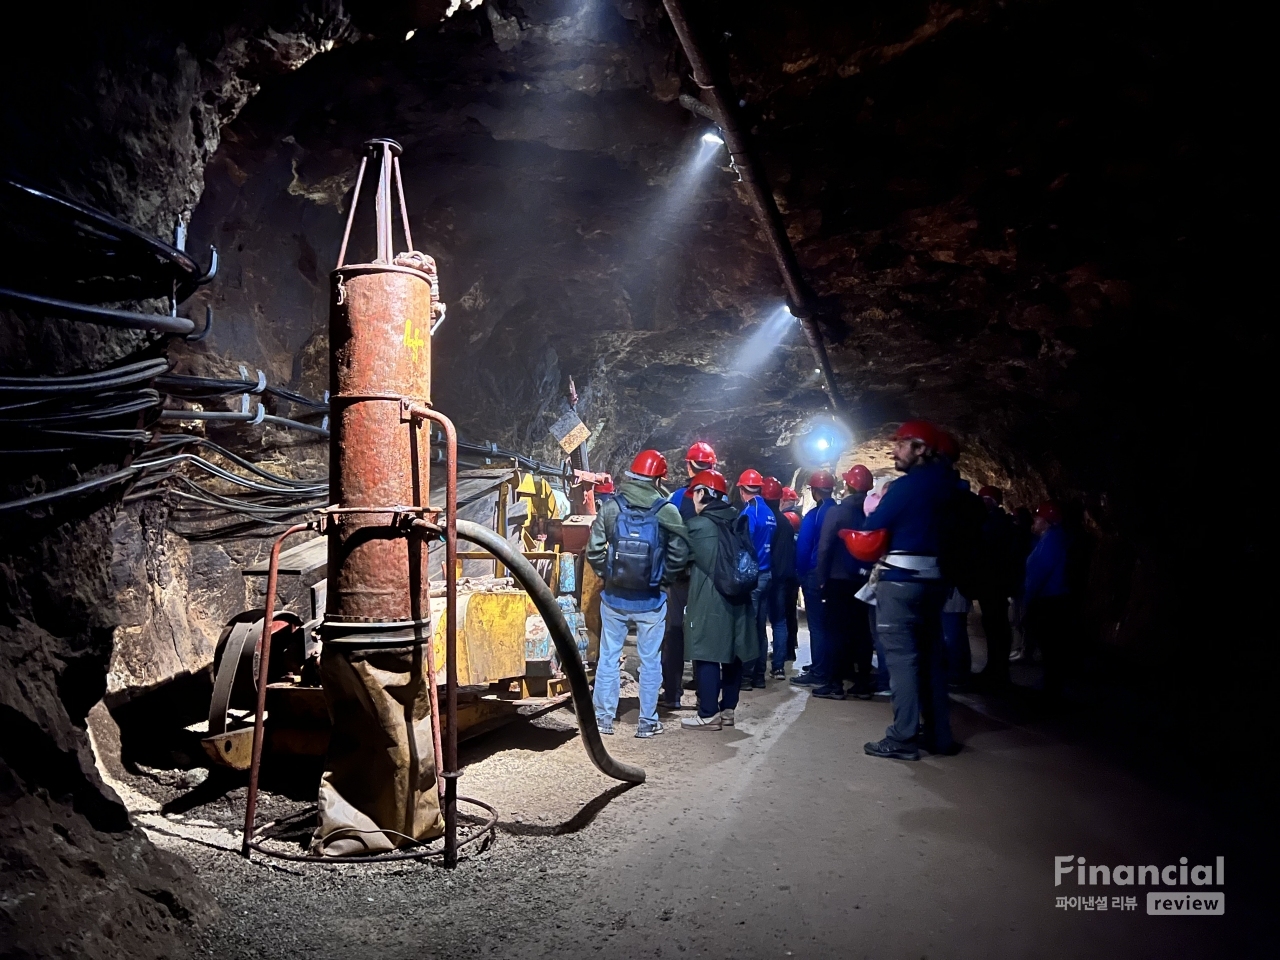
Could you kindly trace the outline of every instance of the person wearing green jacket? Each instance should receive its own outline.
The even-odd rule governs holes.
[[[645,450],[636,457],[614,497],[603,504],[590,530],[585,558],[602,580],[600,653],[592,698],[601,734],[612,734],[619,698],[619,661],[630,623],[636,625],[639,658],[640,715],[635,736],[648,739],[664,731],[656,713],[661,674],[661,651],[666,624],[667,598],[664,590],[685,568],[688,556],[685,526],[676,507],[668,502],[659,485],[668,470],[665,458],[656,450]]]
[[[751,603],[733,603],[718,590],[713,579],[719,544],[719,527],[733,523],[739,512],[729,504],[726,479],[716,470],[706,470],[694,477],[690,484],[696,515],[687,521],[691,558],[689,594],[684,619],[685,653],[692,661],[698,701],[697,716],[682,719],[681,728],[695,730],[720,730],[724,726],[733,726],[744,662],[758,655],[755,614]]]

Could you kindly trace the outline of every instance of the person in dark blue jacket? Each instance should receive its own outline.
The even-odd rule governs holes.
[[[888,553],[879,566],[875,591],[877,635],[884,649],[890,674],[893,721],[882,740],[865,744],[866,753],[875,757],[917,760],[921,743],[935,752],[950,753],[954,748],[950,727],[946,652],[941,639],[941,612],[947,590],[938,561],[946,513],[954,499],[955,475],[949,464],[935,455],[941,433],[929,422],[917,420],[904,423],[894,436],[894,467],[904,474],[889,487],[868,525],[889,531]],[[922,714],[926,721],[923,739],[920,735]]]
[[[781,508],[781,504],[785,489],[777,478],[765,477],[762,495],[773,513],[776,525],[770,551],[771,578],[769,598],[769,617],[773,633],[773,645],[771,677],[775,679],[785,679],[785,662],[792,657],[793,631],[795,616],[795,598],[798,587],[795,567],[796,547],[796,530]]]
[[[685,658],[684,653],[684,621],[690,583],[689,574],[685,571],[671,583],[667,591],[667,621],[662,650],[662,689],[660,706],[672,711],[681,709]],[[686,455],[686,472],[689,480],[702,471],[712,469],[717,465],[717,457],[712,447],[704,441],[698,441],[689,448]],[[687,485],[673,492],[668,500],[679,509],[682,520],[687,523],[697,513]]]
[[[771,546],[777,527],[777,521],[772,510],[762,496],[764,477],[757,471],[749,468],[740,475],[737,486],[743,505],[741,513],[747,517],[750,534],[756,551],[759,573],[756,589],[752,592],[752,603],[755,614],[759,656],[744,665],[741,683],[744,689],[762,689],[766,687],[766,668],[768,660],[768,627],[771,612],[770,605],[772,576],[771,559]],[[775,620],[775,633],[779,629],[785,633],[785,618],[780,625]]]
[[[872,643],[870,624],[870,608],[855,595],[866,585],[873,564],[853,558],[839,536],[839,530],[862,529],[864,521],[863,502],[873,483],[872,475],[865,465],[857,464],[843,475],[849,493],[826,513],[820,533],[816,571],[818,587],[824,601],[825,622],[833,666],[832,680],[827,685],[814,688],[814,696],[826,699],[845,700],[844,679],[848,676],[854,680],[853,694],[860,699],[871,699],[873,695],[871,671]]]
[[[819,470],[811,476],[809,486],[817,505],[803,516],[799,531],[796,552],[796,570],[804,597],[810,642],[811,664],[809,672],[791,678],[791,683],[822,687],[831,683],[834,665],[830,659],[826,638],[824,607],[816,576],[820,535],[826,515],[834,505],[832,494],[835,484],[834,476],[828,470]]]
[[[1023,593],[1027,605],[1025,626],[1028,648],[1033,649],[1038,646],[1041,651],[1044,670],[1044,691],[1051,696],[1057,696],[1061,691],[1072,620],[1072,611],[1068,575],[1068,538],[1062,526],[1062,512],[1054,501],[1045,501],[1036,509],[1032,530],[1039,538],[1027,559]]]

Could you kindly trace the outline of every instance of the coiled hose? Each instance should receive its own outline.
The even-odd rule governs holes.
[[[584,746],[594,765],[606,776],[628,783],[643,783],[647,777],[644,769],[615,759],[607,751],[603,744],[596,719],[585,669],[579,655],[576,641],[552,592],[530,562],[506,540],[487,527],[474,522],[458,519],[456,523],[458,537],[480,546],[492,554],[511,571],[514,577],[527,591],[544,620],[559,655],[560,662],[570,686]],[[605,665],[612,670],[617,665]]]

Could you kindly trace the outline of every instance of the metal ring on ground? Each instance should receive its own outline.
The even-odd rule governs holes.
[[[399,850],[382,854],[356,856],[334,857],[312,854],[293,854],[268,849],[263,846],[264,841],[274,839],[264,833],[280,821],[270,821],[247,844],[251,849],[270,857],[295,862],[338,864],[381,863],[408,860],[421,860],[443,856],[443,849],[412,851]],[[489,815],[480,825],[458,839],[458,848],[471,844],[487,834],[495,835],[498,813],[492,805],[474,798],[458,796],[456,800],[484,809]],[[313,808],[301,813],[311,813]]]

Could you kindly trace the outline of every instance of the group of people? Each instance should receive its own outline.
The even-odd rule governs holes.
[[[798,594],[803,593],[813,662],[789,681],[824,699],[868,698],[887,691],[894,716],[882,739],[864,745],[870,756],[914,760],[922,748],[941,755],[956,752],[949,719],[950,658],[944,625],[955,604],[979,603],[990,652],[981,679],[995,687],[1008,683],[1012,637],[1010,601],[1024,603],[1027,644],[1039,644],[1049,687],[1067,624],[1067,554],[1060,510],[1052,501],[1041,504],[1034,517],[1035,545],[1029,555],[1020,547],[1016,520],[1003,510],[1001,490],[984,486],[975,496],[955,468],[960,448],[949,434],[925,420],[905,422],[894,435],[893,462],[900,477],[877,484],[869,468],[856,464],[842,476],[847,495],[836,501],[834,474],[820,469],[808,478],[814,506],[802,515],[797,492],[750,468],[736,479],[737,507],[711,445],[696,442],[685,457],[687,484],[668,497],[661,488],[668,466],[661,453],[648,449],[637,456],[616,490],[599,499],[586,558],[602,581],[600,655],[593,698],[600,732],[613,733],[619,694],[618,662],[630,623],[635,625],[640,663],[640,717],[635,736],[645,738],[664,732],[658,709],[681,710],[685,661],[691,661],[698,709],[680,721],[684,729],[710,731],[732,727],[741,690],[766,687],[766,679],[786,679],[786,662],[795,658]]]

